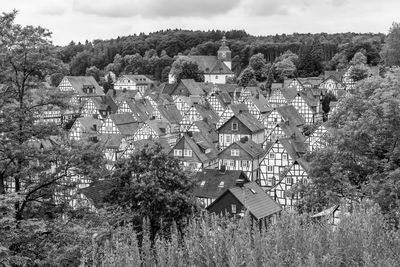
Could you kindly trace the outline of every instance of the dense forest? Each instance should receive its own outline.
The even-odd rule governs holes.
[[[271,36],[252,36],[242,30],[235,30],[224,32],[219,30],[205,31],[193,31],[176,29],[174,30],[165,30],[147,34],[131,35],[115,39],[86,41],[85,44],[71,42],[68,46],[56,47],[58,56],[66,65],[63,74],[80,75],[86,75],[89,68],[89,73],[94,73],[105,70],[111,70],[117,73],[134,73],[151,75],[158,80],[164,80],[174,59],[178,54],[189,55],[216,55],[221,43],[221,39],[225,35],[227,39],[227,44],[232,52],[232,64],[233,70],[238,76],[249,63],[250,57],[261,52],[267,63],[272,63],[281,55],[288,50],[298,55],[300,59],[309,60],[308,51],[312,52],[318,62],[317,74],[326,69],[333,69],[340,68],[351,60],[357,52],[362,51],[367,58],[367,64],[376,65],[381,63],[380,52],[385,39],[385,34],[365,33],[343,33],[329,34],[325,33],[307,34],[294,33]],[[311,73],[305,73],[301,77]]]

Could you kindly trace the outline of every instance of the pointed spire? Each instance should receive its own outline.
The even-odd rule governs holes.
[[[222,46],[226,46],[226,37],[224,33],[222,40]]]

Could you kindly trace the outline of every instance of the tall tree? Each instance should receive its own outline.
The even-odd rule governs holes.
[[[390,66],[391,66],[395,65],[400,66],[400,23],[398,23],[394,22],[389,30],[389,34],[387,36],[385,40],[385,43],[382,49],[381,54],[382,58],[384,59],[385,65]]]
[[[111,180],[111,192],[104,197],[105,201],[122,208],[126,215],[125,221],[127,217],[137,230],[141,231],[144,217],[149,220],[152,240],[160,230],[168,230],[172,223],[176,222],[179,227],[184,221],[196,208],[196,204],[191,192],[193,185],[192,181],[181,167],[178,160],[165,154],[159,144],[148,146],[132,154],[129,158],[121,160],[117,163],[113,177]]]

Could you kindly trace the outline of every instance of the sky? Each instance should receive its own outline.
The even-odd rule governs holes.
[[[15,9],[19,11],[15,22],[24,25],[39,25],[48,29],[52,32],[53,43],[57,45],[67,45],[70,41],[81,42],[87,40],[115,38],[142,32],[147,33],[167,29],[174,29],[207,30],[211,29],[228,30],[234,29],[243,30],[253,35],[267,35],[299,33],[309,33],[325,32],[329,33],[346,32],[378,32],[387,33],[393,21],[400,22],[399,9],[400,11],[400,0],[229,0],[2,0],[0,12],[9,12]]]

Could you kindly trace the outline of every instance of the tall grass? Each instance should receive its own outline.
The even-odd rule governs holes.
[[[400,232],[395,229],[390,229],[377,208],[358,208],[352,214],[342,218],[339,224],[334,227],[321,223],[311,222],[308,217],[292,214],[283,214],[276,224],[261,230],[253,225],[249,218],[238,220],[215,217],[205,217],[192,219],[182,236],[176,228],[172,227],[170,237],[166,238],[159,236],[152,246],[147,232],[143,234],[142,248],[139,248],[136,236],[130,228],[121,228],[112,232],[106,241],[86,249],[92,255],[83,259],[81,266],[397,266],[400,262]]]

